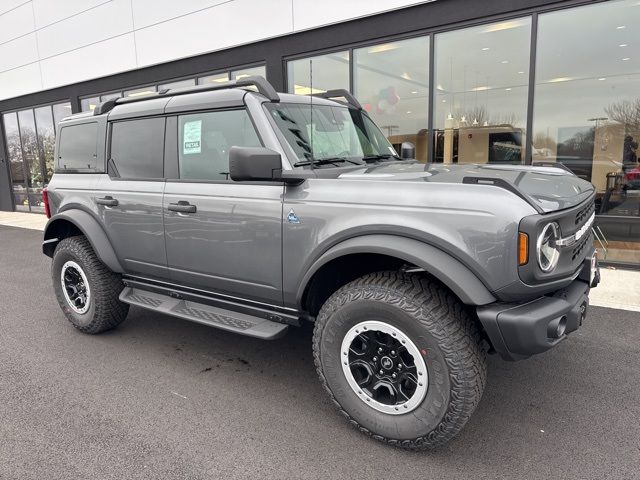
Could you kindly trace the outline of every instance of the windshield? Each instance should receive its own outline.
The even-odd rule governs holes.
[[[339,106],[316,105],[302,104],[267,104],[267,109],[274,119],[277,126],[284,136],[300,163],[313,162],[332,159],[345,159],[361,163],[363,158],[372,156],[397,157],[397,153],[383,134],[367,115],[358,110]]]

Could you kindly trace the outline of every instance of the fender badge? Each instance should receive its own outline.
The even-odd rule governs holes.
[[[290,210],[287,216],[287,221],[291,224],[299,224],[301,223],[300,220],[292,208]]]

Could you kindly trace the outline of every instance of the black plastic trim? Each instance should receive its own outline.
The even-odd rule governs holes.
[[[244,299],[219,294],[146,278],[124,275],[123,280],[125,285],[173,297],[205,304],[262,318],[279,323],[296,326],[300,326],[300,315],[294,310]]]
[[[474,184],[494,186],[502,188],[512,193],[521,198],[535,209],[540,214],[544,213],[544,210],[531,200],[531,198],[524,193],[512,183],[509,182],[501,178],[472,176],[465,176],[462,181],[463,184]]]

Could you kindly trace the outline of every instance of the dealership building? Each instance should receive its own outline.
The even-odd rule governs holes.
[[[640,38],[640,0],[582,1],[520,0],[433,0],[425,3],[406,0],[262,0],[0,0],[0,210],[43,213],[41,194],[53,172],[56,123],[71,113],[91,110],[102,101],[121,96],[144,96],[161,89],[222,82],[250,75],[263,75],[280,91],[307,94],[338,88],[350,90],[396,147],[407,141],[416,145],[416,158],[422,162],[515,164],[559,163],[593,183],[597,189],[595,244],[606,263],[633,268],[640,267]]]

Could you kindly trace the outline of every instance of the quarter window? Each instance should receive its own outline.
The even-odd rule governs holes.
[[[97,123],[93,122],[63,127],[61,130],[60,137],[58,167],[62,170],[91,170],[96,168],[97,156]]]
[[[262,146],[249,115],[245,110],[230,110],[186,115],[179,116],[178,151],[180,179],[186,179],[223,181],[229,179],[229,149],[234,146],[251,147]]]
[[[148,179],[163,178],[164,127],[165,123],[165,118],[152,118],[118,122],[112,124],[109,175],[125,178],[143,178]]]

